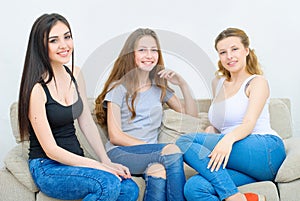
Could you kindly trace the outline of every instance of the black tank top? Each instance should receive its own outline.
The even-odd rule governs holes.
[[[69,106],[64,106],[59,103],[53,99],[50,93],[48,88],[45,83],[41,83],[46,95],[47,99],[45,106],[46,110],[47,118],[52,131],[53,136],[58,146],[59,146],[75,154],[83,156],[83,151],[75,134],[74,120],[78,118],[82,112],[83,108],[83,104],[78,90],[78,86],[76,81],[69,68],[65,66],[66,71],[70,74],[71,78],[75,85],[78,97],[76,102]],[[29,131],[30,135],[29,159],[42,158],[48,158],[41,146],[30,123]]]

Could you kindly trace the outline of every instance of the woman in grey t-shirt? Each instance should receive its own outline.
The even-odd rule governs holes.
[[[183,160],[181,150],[174,144],[158,144],[157,139],[162,119],[163,105],[165,103],[172,109],[176,111],[196,116],[197,112],[196,105],[189,91],[189,88],[184,79],[173,71],[165,69],[158,39],[156,34],[153,30],[147,29],[137,29],[128,37],[120,54],[114,65],[112,70],[102,92],[98,97],[96,101],[96,113],[98,121],[102,125],[107,125],[110,140],[106,146],[109,156],[113,162],[117,162],[127,166],[132,174],[136,176],[143,176],[146,183],[146,187],[144,195],[144,200],[170,200],[174,201],[185,200],[183,193],[183,189],[185,182],[185,177],[183,167]],[[168,86],[167,81],[179,86],[184,97],[185,104],[181,103],[178,98]]]

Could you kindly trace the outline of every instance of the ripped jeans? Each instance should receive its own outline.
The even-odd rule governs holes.
[[[146,182],[146,186],[144,196],[144,201],[184,201],[183,189],[185,184],[185,177],[183,167],[183,160],[182,153],[177,153],[166,155],[162,155],[161,153],[164,147],[165,147],[169,144],[142,144],[144,145],[128,146],[120,146],[115,148],[111,150],[107,153],[111,160],[114,162],[122,164],[128,167],[130,171],[133,176],[143,176]],[[154,164],[158,163],[163,165],[165,169],[166,173],[166,179],[149,175],[147,175],[147,168]]]

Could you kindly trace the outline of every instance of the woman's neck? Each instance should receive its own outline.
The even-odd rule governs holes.
[[[141,92],[145,91],[150,88],[151,84],[152,84],[150,79],[149,76],[149,72],[141,71],[139,71],[138,74],[138,89],[140,90],[137,90]]]
[[[229,80],[227,81],[230,82],[234,83],[238,83],[242,82],[250,76],[252,75],[247,72],[243,71],[241,72],[235,73],[231,73],[231,76]]]

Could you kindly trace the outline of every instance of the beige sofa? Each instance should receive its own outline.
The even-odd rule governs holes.
[[[268,201],[300,201],[300,137],[292,137],[292,123],[290,111],[290,103],[289,99],[281,99],[277,98],[270,101],[271,126],[284,138],[287,153],[287,157],[280,168],[275,180],[276,183],[270,182],[258,182],[238,187],[243,192],[251,191],[266,195]],[[20,139],[17,124],[17,103],[13,103],[10,110],[11,122],[11,126],[18,145],[11,149],[4,160],[5,167],[0,170],[0,201],[53,201],[58,200],[46,196],[37,189],[30,175],[27,164],[28,142],[20,142]],[[195,118],[177,113],[166,108],[164,112],[164,117],[159,138],[159,142],[173,142],[182,134],[192,132],[202,131],[204,127],[208,125],[207,115],[207,111],[211,101],[207,99],[201,99],[197,101],[199,109],[199,118]],[[87,157],[95,158],[95,154],[91,149],[77,126],[77,134]],[[143,197],[144,181],[140,178],[134,178],[140,188],[140,194],[139,201]],[[100,131],[104,144],[107,140],[107,135],[105,129],[98,127]],[[186,177],[188,178],[196,172],[189,167],[185,166]],[[91,111],[92,113],[94,108],[93,99],[89,99]]]

